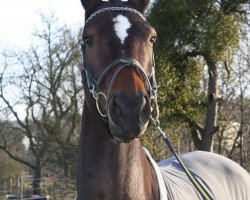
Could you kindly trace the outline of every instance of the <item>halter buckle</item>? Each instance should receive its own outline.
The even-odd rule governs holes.
[[[90,93],[91,93],[94,99],[97,100],[98,98],[98,94],[95,90],[95,86],[94,85],[90,85],[92,86],[88,86],[90,87],[88,88]]]

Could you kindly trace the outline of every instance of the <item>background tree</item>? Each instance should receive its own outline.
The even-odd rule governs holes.
[[[10,178],[16,178],[16,177],[21,175],[21,171],[24,169],[23,165],[18,162],[15,161],[9,157],[7,153],[1,151],[0,154],[0,187],[3,188],[3,184],[4,180],[6,180]],[[21,144],[20,143],[19,139],[18,141],[13,141],[13,145],[9,147],[9,151],[11,152],[18,151],[23,153],[24,151],[24,146]],[[7,130],[9,127],[9,125],[5,123],[0,122],[0,128],[1,132],[4,131],[8,132]],[[9,139],[11,139],[10,137]]]
[[[250,89],[249,85],[250,81],[249,76],[250,76],[249,53],[250,53],[249,38],[242,37],[241,42],[240,49],[236,53],[232,65],[233,66],[231,70],[230,77],[222,71],[220,73],[221,78],[220,89],[221,96],[223,100],[220,104],[219,115],[220,129],[218,137],[218,152],[224,154],[228,157],[240,163],[243,167],[248,168],[248,157],[249,145],[250,115],[250,102],[249,95]]]
[[[156,45],[156,51],[157,71],[159,79],[159,99],[162,112],[161,111],[162,121],[165,122],[176,121],[188,123],[196,149],[211,151],[213,146],[212,144],[214,135],[218,130],[217,117],[218,119],[218,103],[220,99],[218,92],[218,66],[222,64],[228,72],[230,71],[229,60],[228,60],[239,43],[240,27],[243,22],[247,22],[247,11],[249,7],[249,0],[243,0],[235,1],[231,0],[219,1],[207,0],[203,1],[189,0],[179,0],[173,1],[157,0],[153,6],[149,16],[149,20],[156,29],[158,33],[158,41]],[[206,75],[208,78],[205,95],[202,91],[200,82],[204,73],[204,68],[208,69]]]
[[[80,58],[79,54],[78,35],[74,33],[66,26],[57,27],[56,19],[53,17],[47,17],[41,16],[44,26],[43,30],[35,32],[33,42],[28,50],[14,51],[4,54],[4,69],[1,74],[0,78],[1,82],[0,89],[0,98],[5,106],[2,109],[6,123],[8,123],[13,131],[18,131],[19,134],[8,134],[4,131],[1,131],[1,141],[0,148],[7,153],[14,159],[28,166],[34,170],[34,182],[35,194],[40,194],[39,188],[42,168],[46,168],[57,173],[57,175],[62,174],[67,177],[74,176],[75,167],[71,167],[75,164],[76,150],[76,143],[79,131],[81,107],[82,106],[79,100],[83,98],[80,77],[78,70]],[[28,150],[29,158],[13,153],[8,150],[11,144],[9,137],[17,138],[21,141],[25,139],[28,146]],[[21,107],[26,109],[22,112],[18,109]]]

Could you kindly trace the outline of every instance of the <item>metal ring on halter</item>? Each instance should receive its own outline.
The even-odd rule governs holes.
[[[96,107],[98,111],[101,116],[102,117],[106,118],[107,117],[107,113],[103,113],[99,104],[100,95],[102,95],[106,101],[107,98],[105,94],[101,92],[100,91],[97,95],[97,98],[95,98],[96,102]]]

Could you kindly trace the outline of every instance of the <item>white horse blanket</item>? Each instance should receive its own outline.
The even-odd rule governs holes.
[[[250,200],[250,176],[244,169],[234,162],[222,156],[209,152],[197,151],[185,154],[180,156],[185,165],[189,168],[193,175],[197,177],[199,181],[210,193],[214,200]],[[147,150],[145,150],[149,160],[155,169],[160,190],[161,200],[203,200],[184,172],[177,160],[173,157],[162,161],[157,165],[150,155]]]

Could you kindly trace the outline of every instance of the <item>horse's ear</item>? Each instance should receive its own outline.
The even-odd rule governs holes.
[[[102,2],[102,0],[81,0],[81,2],[85,10],[85,13],[86,17],[90,17],[89,16]]]
[[[149,4],[150,0],[128,0],[129,5],[130,4],[143,14],[147,8]]]

